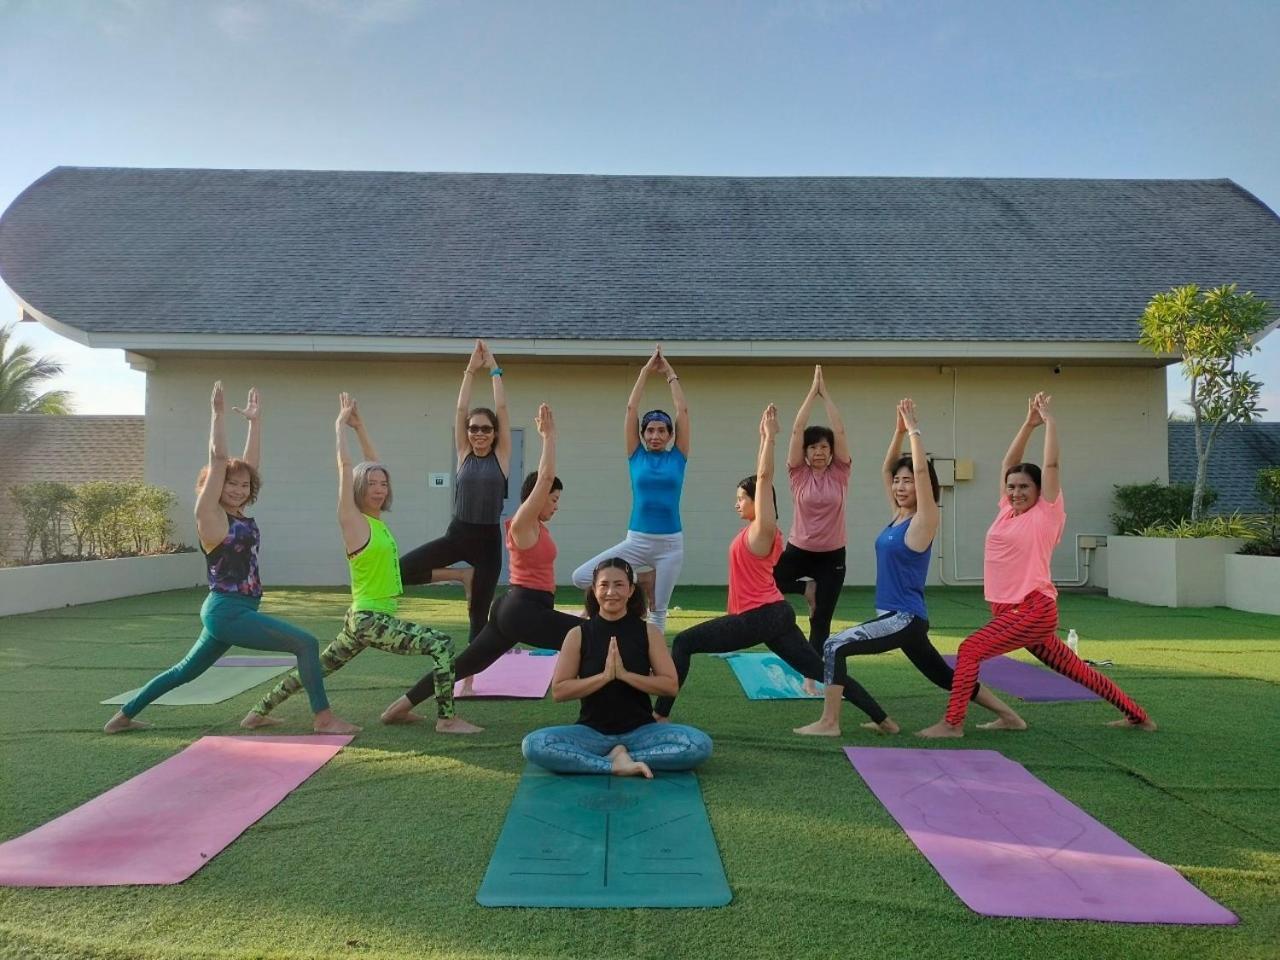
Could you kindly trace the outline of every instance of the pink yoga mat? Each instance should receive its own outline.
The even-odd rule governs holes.
[[[1102,699],[1091,691],[1065,676],[1051,670],[1001,655],[982,662],[979,671],[979,681],[1026,701],[1038,702],[1097,700]],[[954,669],[956,657],[952,655],[944,655],[944,659]]]
[[[995,751],[880,748],[844,748],[855,769],[957,896],[976,913],[991,916],[1180,924],[1236,924],[1239,918],[1197,889],[1171,867],[1150,858],[1042,783],[1021,766]]]
[[[503,655],[488,668],[473,678],[473,697],[543,698],[546,694],[559,656],[536,655],[525,651],[513,650]],[[460,680],[455,686],[455,696],[461,691],[463,685]]]
[[[174,884],[187,879],[300,785],[352,740],[351,736],[206,736],[172,757],[44,825],[0,845],[0,886],[42,887]]]

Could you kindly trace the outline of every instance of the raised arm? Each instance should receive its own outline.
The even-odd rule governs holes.
[[[650,663],[650,674],[641,674],[627,671],[618,652],[617,657],[617,679],[649,695],[677,697],[679,690],[678,677],[674,663],[662,632],[654,624],[647,624],[648,651]],[[616,640],[611,646],[611,654],[617,651]]]
[[[454,432],[455,448],[459,465],[464,460],[470,449],[467,433],[467,423],[474,378],[485,366],[485,347],[482,341],[477,339],[464,371],[456,406]]]
[[[509,473],[512,444],[512,437],[502,369],[486,343],[482,339],[481,343],[485,363],[489,370],[492,384],[494,407],[498,420],[494,451],[504,475]]]
[[[908,398],[898,403],[900,420],[907,426],[910,440],[913,474],[917,503],[916,512],[911,520],[905,535],[906,546],[917,552],[922,552],[928,548],[936,535],[940,521],[940,508],[934,497],[928,466],[928,461],[914,402]]]
[[[786,464],[790,470],[803,465],[805,451],[803,439],[805,429],[807,428],[812,409],[821,391],[821,366],[815,366],[813,378],[810,388],[796,416],[790,437]]]
[[[674,410],[675,446],[688,459],[691,449],[691,423],[687,404],[679,377],[659,346],[655,348],[656,371],[665,377],[670,388]]]
[[[1045,426],[1044,448],[1042,470],[1042,484],[1040,496],[1050,502],[1057,502],[1060,492],[1060,449],[1056,419],[1051,408],[1051,397],[1040,392],[1036,399],[1036,407]]]
[[[629,459],[640,443],[639,423],[640,413],[639,409],[648,377],[657,367],[660,355],[656,347],[654,354],[650,356],[640,371],[627,402],[624,420],[624,448]]]
[[[195,502],[195,517],[197,534],[206,552],[211,551],[226,538],[228,530],[226,511],[221,506],[220,501],[225,480],[228,457],[224,416],[225,403],[221,381],[216,381],[211,396],[211,417],[208,465],[205,481]]]
[[[844,424],[837,407],[831,397],[825,383],[825,378],[819,365],[816,374],[819,380],[820,394],[824,402],[829,424],[834,435],[835,441],[833,452],[833,458],[843,464],[849,464],[851,460],[851,453]]]
[[[536,430],[542,439],[542,450],[537,471],[537,479],[529,497],[522,502],[512,518],[510,530],[513,541],[521,549],[529,549],[537,542],[539,517],[550,494],[555,476],[555,450],[557,434],[550,406],[542,403],[535,421]]]
[[[770,403],[763,412],[760,423],[760,443],[757,462],[754,508],[755,515],[749,526],[748,546],[752,553],[758,556],[768,556],[773,548],[777,526],[777,513],[773,487],[774,461],[774,450],[778,427],[776,406]]]
[[[365,461],[380,461],[379,456],[358,409],[358,405],[354,397],[347,395],[350,403],[350,407],[347,424],[355,431],[361,450],[361,459]]]
[[[248,431],[242,459],[246,462],[255,470],[260,470],[261,441],[260,398],[256,386],[249,389],[246,405],[243,409],[233,406],[233,411],[239,414],[248,421]]]
[[[552,680],[552,695],[555,702],[579,699],[597,691],[614,679],[616,668],[614,652],[611,646],[604,669],[599,674],[579,679],[578,674],[581,664],[581,627],[574,627],[567,633],[557,660]]]
[[[882,469],[882,479],[886,495],[891,511],[896,511],[897,504],[893,494],[893,468],[895,463],[901,455],[903,439],[906,435],[908,429],[903,420],[901,405],[897,406],[895,415],[896,419],[895,430],[888,447]]]
[[[350,555],[359,551],[368,543],[370,536],[370,526],[367,519],[360,510],[355,500],[352,461],[347,448],[345,430],[357,416],[355,400],[345,392],[339,395],[340,411],[335,423],[336,446],[339,486],[337,514],[346,552]]]
[[[1002,466],[998,480],[999,495],[1002,499],[1006,495],[1005,486],[1005,476],[1010,468],[1019,463],[1024,462],[1026,446],[1035,428],[1042,424],[1043,420],[1036,406],[1036,397],[1030,397],[1028,401],[1028,410],[1026,418],[1013,439],[1002,461]]]

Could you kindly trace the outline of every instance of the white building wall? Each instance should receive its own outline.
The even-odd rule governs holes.
[[[221,376],[231,402],[237,405],[251,384],[261,388],[264,405],[263,493],[255,512],[264,527],[263,574],[271,584],[345,584],[346,568],[334,515],[336,485],[332,434],[339,390],[354,392],[393,481],[395,503],[388,520],[403,550],[443,533],[451,513],[453,460],[451,424],[464,357],[442,361],[361,358],[357,361],[285,359],[267,355],[229,358],[160,357],[148,377],[146,478],[179,493],[178,536],[194,544],[192,482],[206,455],[209,386]],[[918,402],[927,449],[936,456],[973,459],[976,476],[944,493],[944,532],[935,546],[934,583],[941,567],[948,581],[981,577],[983,535],[994,511],[1000,460],[1025,411],[1025,398],[1038,388],[1053,391],[1061,427],[1068,526],[1053,565],[1057,577],[1075,576],[1074,534],[1109,533],[1112,485],[1166,477],[1165,371],[1146,367],[1069,367],[1056,375],[1046,366],[910,366],[827,366],[825,378],[844,416],[855,461],[847,511],[848,583],[874,581],[873,540],[888,516],[878,473],[894,421],[894,402],[906,394]],[[535,468],[540,447],[531,422],[539,401],[552,403],[560,429],[559,467],[566,489],[553,529],[560,550],[556,578],[566,584],[573,566],[623,537],[631,502],[621,436],[624,405],[640,363],[541,363],[509,357],[503,362],[514,425],[526,427],[525,470]],[[778,449],[777,481],[785,531],[791,512],[784,465],[787,431],[813,375],[808,364],[696,364],[675,360],[692,411],[692,451],[683,500],[686,554],[682,583],[725,583],[725,549],[740,524],[732,509],[736,480],[754,471],[760,411],[769,400],[777,403],[784,426]],[[669,389],[654,377],[645,405],[670,408]],[[229,413],[232,450],[244,442],[243,420]],[[450,488],[428,489],[428,473],[449,473]],[[479,377],[473,404],[490,403],[489,385]],[[1040,461],[1042,433],[1035,435],[1027,459]]]

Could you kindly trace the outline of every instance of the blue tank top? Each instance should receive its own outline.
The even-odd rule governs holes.
[[[649,534],[670,534],[682,532],[679,507],[687,459],[678,448],[656,452],[649,451],[641,445],[630,455],[629,464],[633,504],[629,525],[629,530]]]
[[[209,589],[214,592],[236,594],[255,598],[260,597],[262,593],[257,554],[260,543],[260,533],[255,521],[248,517],[238,517],[227,514],[228,532],[224,539],[211,551],[205,554]]]
[[[913,551],[904,541],[910,523],[908,519],[895,525],[891,523],[880,533],[875,542],[877,566],[875,605],[878,610],[909,613],[927,620],[924,590],[931,558],[931,544],[922,552]]]

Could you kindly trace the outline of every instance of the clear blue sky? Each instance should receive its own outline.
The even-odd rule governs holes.
[[[89,165],[756,175],[892,175],[1231,178],[1280,211],[1280,1],[1248,0],[1041,3],[1034,0],[762,0],[755,2],[396,0],[201,0],[195,3],[152,0],[0,0],[0,121],[6,135],[0,161],[0,208],[55,164]],[[119,351],[89,351],[26,323],[19,338],[67,359],[80,412],[142,412],[143,377],[126,369]],[[1280,419],[1280,338],[1277,333],[1250,364],[1266,383],[1267,419]],[[1170,375],[1171,398],[1185,392],[1176,371]]]

